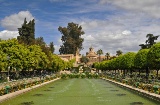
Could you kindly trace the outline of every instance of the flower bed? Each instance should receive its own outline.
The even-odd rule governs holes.
[[[146,83],[142,82],[142,80],[141,79],[129,78],[124,79],[120,77],[118,77],[116,78],[115,76],[107,75],[106,78],[111,80],[115,80],[114,81],[122,83],[128,85],[133,86],[133,87],[141,89],[152,93],[159,94],[160,96],[160,84],[158,83],[151,84],[150,85],[151,81],[150,79],[149,83]]]
[[[7,82],[9,83],[4,83],[3,87],[0,88],[0,96],[10,93],[20,90],[30,87],[40,84],[44,82],[46,82],[54,79],[55,78],[57,77],[55,76],[46,76],[46,77],[42,79],[38,78],[33,78],[25,79],[17,81]]]

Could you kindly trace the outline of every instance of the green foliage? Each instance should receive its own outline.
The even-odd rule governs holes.
[[[85,39],[81,38],[81,35],[85,34],[84,33],[84,31],[82,31],[82,27],[77,24],[76,24],[72,22],[73,23],[68,23],[68,26],[66,27],[60,27],[57,29],[61,32],[62,36],[61,38],[63,45],[61,45],[59,50],[60,54],[76,54],[77,49],[78,50],[82,50],[83,49],[82,44],[84,40]]]
[[[25,17],[24,22],[25,23],[23,23],[21,28],[18,28],[19,33],[20,37],[19,35],[17,38],[20,43],[28,44],[27,45],[34,43],[35,35],[34,36],[35,30],[35,26],[34,19],[30,21],[29,22],[28,24]]]
[[[124,55],[122,57],[120,62],[122,62],[120,63],[124,65],[122,66],[126,69],[129,69],[134,68],[134,60],[136,53],[132,52],[129,52]]]
[[[88,64],[89,60],[86,56],[82,56],[82,58],[80,60],[81,62],[86,64],[87,62]]]
[[[100,68],[100,63],[99,62],[95,62],[94,65],[95,68],[99,70]]]
[[[121,50],[117,50],[119,51],[116,51],[116,55],[118,56],[122,55],[123,52]]]
[[[1,51],[1,47],[0,50],[0,71],[4,71],[7,66],[7,55]]]
[[[97,52],[97,53],[99,56],[99,63],[100,61],[100,55],[104,54],[103,53],[102,49],[99,49]]]
[[[145,69],[146,68],[147,60],[147,56],[149,49],[142,49],[140,50],[139,50],[135,57],[134,62],[135,67],[139,69]]]
[[[17,69],[22,69],[27,66],[28,61],[27,58],[28,56],[27,55],[29,54],[29,50],[24,46],[20,44],[16,45],[13,45],[13,46],[9,48],[7,55],[9,56],[8,65],[14,67],[19,68]]]
[[[52,42],[51,41],[49,45],[51,53],[54,53],[55,49],[54,47],[54,43]]]
[[[116,58],[115,67],[118,69],[124,69],[123,64],[122,60],[123,61],[122,59],[124,55],[120,54],[122,55],[120,55]]]
[[[110,55],[110,53],[108,51],[105,56],[107,61],[108,59],[109,61]]]
[[[93,78],[98,79],[100,76],[98,74],[94,74],[86,72],[87,73],[77,73],[65,74],[61,74],[61,78],[63,79],[74,78]]]
[[[155,69],[160,69],[160,42],[155,44],[150,48],[150,49],[147,56],[147,62],[150,68]]]
[[[148,34],[147,33],[146,38],[149,38],[146,40],[146,44],[142,44],[138,45],[141,46],[141,49],[151,48],[156,42],[154,41],[158,39],[159,35],[157,36],[152,35],[154,34]]]
[[[8,40],[1,40],[0,43],[0,63],[1,67],[0,65],[0,70],[4,70],[2,71],[6,70],[9,65],[9,62],[12,62],[12,59],[10,60],[7,58],[12,55],[10,52],[12,47],[13,49],[14,45],[18,45],[18,41],[15,39],[10,39]]]
[[[102,48],[101,50],[100,48],[97,52],[97,53],[99,56],[103,54]]]
[[[72,60],[68,62],[64,62],[61,58],[56,55],[55,55],[50,52],[49,51],[48,56],[43,52],[41,46],[35,45],[27,46],[17,43],[19,42],[15,39],[12,39],[8,40],[1,40],[0,43],[0,70],[7,70],[8,66],[10,66],[18,70],[31,70],[35,69],[39,70],[44,69],[49,69],[57,71],[60,70],[65,69],[63,68],[67,67],[69,68],[73,66],[73,62],[76,60]]]
[[[146,40],[146,46],[147,44],[148,48],[152,48],[150,47],[154,45],[153,44],[157,43],[153,41],[155,41],[155,39],[156,41],[159,36],[155,36],[152,34],[148,34],[145,36],[149,39]]]
[[[98,63],[94,63],[94,65],[96,69],[106,70],[110,70],[125,69],[129,69],[134,68],[134,58],[136,54],[137,53],[131,52],[126,53],[125,55],[121,55],[116,58],[106,61],[105,61]]]

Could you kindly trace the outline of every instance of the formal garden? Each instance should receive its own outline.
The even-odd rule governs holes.
[[[121,55],[116,58],[107,61],[99,62],[95,63],[94,65],[96,69],[101,70],[102,70],[104,74],[103,74],[105,78],[106,78],[132,86],[138,88],[145,90],[152,93],[159,94],[160,94],[160,75],[159,71],[160,67],[160,60],[159,62],[160,54],[160,43],[156,43],[149,49],[140,49],[137,53],[131,52]]]
[[[80,63],[78,67],[73,66],[76,61],[76,58],[66,61],[62,60],[59,56],[53,53],[54,47],[52,42],[49,46],[44,42],[43,37],[37,38],[34,37],[34,32],[32,32],[34,28],[34,20],[26,24],[25,19],[24,22],[23,27],[19,29],[20,36],[15,39],[4,40],[0,40],[0,96],[5,96],[13,93],[19,91],[24,90],[30,88],[32,91],[28,92],[20,97],[15,98],[17,100],[14,104],[14,99],[9,100],[1,104],[6,105],[12,103],[15,105],[33,105],[31,104],[40,105],[49,105],[53,104],[62,105],[65,101],[67,105],[74,105],[78,103],[81,105],[86,105],[90,104],[97,105],[115,105],[119,104],[124,105],[159,105],[160,97],[159,99],[160,91],[160,75],[159,71],[160,67],[160,43],[149,43],[147,46],[143,45],[141,49],[137,53],[133,52],[129,52],[120,55],[111,59],[106,59],[101,62],[96,62],[92,65],[86,66]],[[68,48],[67,44],[62,45],[60,49],[60,54],[67,54],[72,53],[76,55],[78,49],[81,50],[82,48],[82,43],[84,39],[80,37],[83,32],[79,26],[78,31],[79,39],[73,39],[76,40],[80,40],[80,42],[74,41],[73,46],[79,45],[81,47]],[[144,90],[150,94],[158,95],[158,99],[154,100],[150,100],[149,98],[143,97],[136,93],[132,92],[124,87],[119,87],[118,82],[128,86],[131,86],[131,88]],[[64,37],[69,34],[66,34],[66,28],[59,27],[59,31],[65,36],[62,36],[63,42],[66,42]],[[68,32],[75,30],[69,30],[78,26],[79,25],[72,23],[68,23]],[[58,80],[47,85],[45,85],[39,88],[32,88],[36,86],[41,86],[41,84],[47,83],[50,81],[57,79],[58,77]],[[30,29],[30,35],[26,32],[25,27]],[[153,37],[150,37],[153,42],[155,37],[151,35]],[[70,73],[60,73],[63,71],[67,71]],[[99,57],[100,59],[100,53],[102,53],[102,50],[100,50]],[[41,100],[46,100],[47,101],[38,101]],[[29,28],[30,25],[33,28]],[[115,98],[118,101],[114,101]],[[150,44],[153,46],[148,46]],[[70,35],[70,37],[74,35]]]
[[[88,78],[84,78],[82,79],[81,77],[77,78],[77,75],[76,77],[71,79],[69,78],[63,78],[38,88],[32,90],[26,93],[20,95],[2,103],[2,105],[9,105],[7,104],[16,105],[51,105],[55,104],[57,105],[61,105],[65,103],[67,105],[77,105],[75,104],[82,105],[86,105],[90,104],[95,105],[120,105],[118,104],[125,105],[159,105],[159,101],[154,101],[141,95],[138,95],[128,89],[122,88],[116,85],[106,81],[102,79]]]

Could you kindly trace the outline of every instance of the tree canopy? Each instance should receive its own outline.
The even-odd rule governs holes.
[[[117,57],[118,56],[122,55],[123,52],[121,50],[117,50],[116,53]]]
[[[110,53],[108,51],[105,55],[105,56],[108,61],[110,57]]]
[[[150,48],[150,49],[147,56],[147,62],[150,68],[155,69],[160,69],[160,42],[155,44]]]
[[[48,54],[50,55],[46,56],[48,55],[42,51],[42,50],[41,46],[37,45],[33,45],[27,46],[23,44],[19,44],[17,39],[10,39],[8,40],[0,40],[0,71],[6,71],[8,66],[9,66],[16,69],[17,70],[32,70],[36,69],[37,70],[41,70],[45,69],[48,70],[57,71],[62,70],[66,68],[70,68],[73,66],[73,62],[76,60],[71,60],[67,62],[68,61],[63,61],[59,56],[54,54],[50,52]]]
[[[82,58],[79,60],[83,63],[85,63],[85,64],[89,62],[89,59],[85,56],[82,55]]]
[[[61,26],[57,29],[61,32],[62,36],[61,38],[63,45],[61,45],[59,50],[60,54],[73,54],[75,55],[77,50],[79,50],[79,51],[83,49],[82,42],[83,44],[84,39],[81,37],[84,33],[84,31],[82,31],[82,27],[77,24],[72,22],[73,23],[68,23],[68,26],[66,27],[61,27]]]
[[[135,57],[134,62],[135,67],[139,69],[145,69],[147,64],[147,56],[149,49],[143,49],[139,50]]]
[[[100,61],[100,55],[104,54],[103,53],[103,50],[101,49],[100,48],[97,52],[97,53],[99,56],[99,63]]]
[[[34,19],[30,21],[29,22],[28,24],[25,17],[24,22],[25,23],[23,23],[21,28],[18,28],[19,33],[20,37],[19,35],[17,38],[20,43],[28,44],[27,45],[34,43],[35,35],[35,24]]]
[[[147,44],[142,44],[138,45],[141,46],[141,49],[151,48],[151,46],[152,46],[156,43],[155,40],[157,40],[159,36],[160,35],[155,36],[152,34],[148,34],[147,33],[146,38],[148,38],[145,43]]]

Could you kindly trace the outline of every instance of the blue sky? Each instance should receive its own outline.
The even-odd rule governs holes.
[[[23,23],[25,16],[28,21],[34,18],[36,26],[35,27],[35,36],[38,37],[42,36],[46,43],[53,41],[56,49],[55,53],[58,54],[59,46],[62,44],[60,40],[61,36],[60,32],[58,30],[58,26],[66,27],[69,22],[73,22],[78,24],[82,26],[82,28],[85,33],[83,36],[84,40],[83,47],[85,48],[80,53],[85,54],[90,46],[94,46],[95,50],[102,49],[104,53],[108,52],[112,55],[116,55],[115,54],[117,50],[121,50],[125,53],[131,51],[137,52],[140,48],[138,45],[145,42],[147,33],[151,33],[155,35],[160,35],[160,0],[0,0],[0,38],[5,39],[17,37],[18,33],[17,28],[21,27]]]

